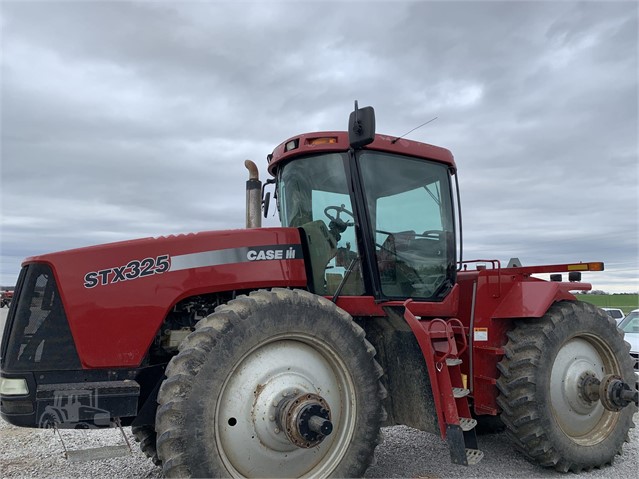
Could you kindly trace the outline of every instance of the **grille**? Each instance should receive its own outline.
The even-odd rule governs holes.
[[[633,367],[636,372],[639,372],[639,353],[631,352],[630,354],[633,360]]]
[[[11,325],[3,369],[7,371],[33,371],[71,369],[78,369],[80,364],[53,273],[48,265],[40,264],[32,264],[25,267],[24,278],[15,307]]]

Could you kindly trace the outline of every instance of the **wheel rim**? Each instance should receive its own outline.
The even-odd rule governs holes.
[[[354,433],[356,409],[354,384],[346,366],[334,349],[318,338],[304,334],[286,334],[274,338],[253,348],[237,364],[226,380],[222,388],[215,416],[216,442],[220,456],[231,475],[238,477],[258,476],[263,477],[276,477],[327,476],[337,467],[345,453]],[[300,448],[289,440],[278,424],[278,407],[285,401],[301,394],[317,395],[325,400],[329,407],[334,430],[313,448]]]
[[[602,441],[614,431],[618,415],[605,409],[600,401],[592,401],[585,397],[582,386],[585,376],[595,377],[600,381],[606,374],[619,374],[620,370],[619,365],[610,347],[599,338],[592,336],[583,336],[573,338],[563,344],[558,352],[553,364],[550,380],[550,388],[551,402],[555,419],[564,433],[577,443],[581,445],[593,445]]]

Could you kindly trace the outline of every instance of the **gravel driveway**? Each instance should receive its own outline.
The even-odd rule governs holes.
[[[377,463],[368,470],[365,477],[406,477],[427,479],[463,477],[488,478],[511,478],[515,477],[536,478],[552,477],[569,479],[573,474],[562,474],[535,466],[514,451],[503,434],[482,435],[479,439],[480,447],[485,453],[485,457],[478,465],[470,467],[457,466],[450,464],[447,446],[439,437],[401,426],[384,429],[384,442],[378,447],[376,455]],[[162,477],[161,469],[153,465],[139,450],[130,433],[130,428],[125,428],[133,448],[133,455],[124,457],[83,463],[72,463],[65,460],[61,443],[52,430],[33,430],[13,427],[0,419],[0,477],[27,477],[42,478],[57,477],[82,478],[94,476],[118,478],[151,478]],[[579,474],[579,478],[635,478],[639,469],[639,433],[634,428],[631,432],[631,442],[625,445],[622,455],[617,457],[613,466]],[[60,432],[68,448],[82,448],[122,444],[123,439],[117,430],[92,431],[88,430],[65,430]],[[638,413],[634,422],[639,421]]]
[[[504,434],[483,435],[479,437],[479,447],[486,455],[478,465],[469,467],[451,465],[447,445],[439,437],[402,426],[384,428],[384,441],[376,451],[376,464],[368,469],[365,477],[405,477],[429,479],[462,477],[491,478],[510,478],[514,477],[537,478],[553,477],[562,478],[575,477],[532,465],[513,449]],[[153,465],[139,450],[130,433],[130,428],[125,428],[134,452],[129,456],[107,460],[72,464],[64,459],[62,443],[52,430],[35,430],[14,427],[0,419],[0,477],[32,477],[36,478],[63,477],[71,478],[100,477],[122,478],[126,477],[149,478],[161,477],[161,469]],[[630,442],[624,446],[623,454],[617,457],[613,466],[579,474],[579,478],[635,478],[639,469],[639,431],[635,428],[630,431]],[[121,444],[124,442],[118,430],[62,430],[61,434],[68,449],[72,449]],[[0,315],[0,326],[4,324],[7,308],[2,308]],[[634,417],[634,423],[639,424],[639,412]]]

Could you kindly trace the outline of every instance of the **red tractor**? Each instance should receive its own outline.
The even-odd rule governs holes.
[[[2,308],[6,306],[9,307],[13,298],[13,294],[14,294],[13,290],[2,290],[4,291],[0,291],[0,308]]]
[[[36,428],[47,406],[54,406],[52,391],[91,390],[116,423],[130,425],[144,452],[170,476],[221,477],[358,477],[368,468],[385,425],[403,424],[439,435],[448,442],[452,463],[467,465],[481,460],[474,426],[500,419],[515,446],[534,462],[565,472],[609,465],[626,440],[638,399],[628,345],[610,317],[591,305],[577,301],[570,291],[591,289],[580,280],[581,272],[603,270],[599,262],[524,267],[514,258],[506,267],[496,260],[463,261],[461,254],[461,221],[456,165],[448,149],[376,133],[373,108],[354,108],[347,132],[323,132],[298,135],[282,143],[267,157],[282,228],[260,228],[261,208],[268,210],[269,194],[264,195],[254,164],[247,162],[251,174],[247,186],[247,229],[147,238],[38,256],[25,259],[2,340],[1,413],[9,423]],[[532,276],[552,272],[550,282]]]

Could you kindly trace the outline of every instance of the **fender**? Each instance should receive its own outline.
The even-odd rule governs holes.
[[[507,341],[507,332],[512,328],[514,319],[536,318],[542,317],[555,301],[577,301],[576,297],[569,292],[575,290],[588,290],[592,287],[589,283],[547,281],[530,276],[536,273],[544,273],[548,270],[565,271],[569,267],[561,265],[557,266],[518,268],[501,268],[464,272],[459,274],[458,278],[464,300],[460,306],[463,323],[469,325],[469,338],[472,352],[471,365],[471,386],[475,414],[494,415],[500,413],[496,401],[497,393],[496,382],[498,374],[497,366],[504,353],[503,347]]]
[[[562,300],[576,300],[575,296],[569,293],[569,290],[575,289],[575,283],[552,282],[548,282],[540,280],[535,281],[519,282],[512,283],[512,286],[504,296],[492,315],[493,319],[527,318],[535,318],[543,316],[554,302]]]

